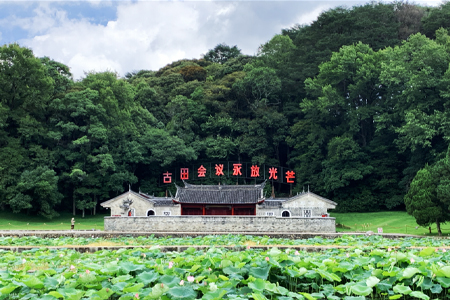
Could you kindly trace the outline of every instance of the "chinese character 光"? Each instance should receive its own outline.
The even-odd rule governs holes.
[[[188,180],[189,178],[189,169],[187,168],[181,168],[180,171],[180,179],[183,180]]]
[[[163,173],[163,183],[170,183],[172,182],[172,178],[171,177],[172,173],[169,173],[168,171],[165,173]]]
[[[215,167],[216,172],[215,175],[217,176],[224,175],[223,171],[224,165],[222,164],[216,164]]]
[[[233,164],[233,174],[231,174],[235,176],[242,175],[241,171],[242,165],[243,164],[238,163],[240,164]]]
[[[295,179],[295,175],[294,171],[287,171],[286,173],[286,177],[287,183],[294,183],[293,179]]]
[[[260,167],[259,167],[256,165],[252,165],[251,168],[251,177],[258,177],[260,176],[259,171]]]
[[[206,171],[207,171],[205,167],[202,165],[198,168],[198,177],[205,177]]]
[[[269,180],[271,179],[276,180],[278,179],[277,172],[277,168],[273,167],[271,168],[269,168]]]

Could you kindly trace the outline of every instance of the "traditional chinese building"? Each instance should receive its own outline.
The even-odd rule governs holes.
[[[265,182],[258,185],[194,185],[186,183],[184,187],[177,186],[177,192],[173,202],[181,205],[181,215],[256,215],[257,205],[263,203],[265,199],[263,193]]]
[[[137,193],[130,190],[112,199],[101,203],[103,207],[111,209],[111,217],[105,217],[105,231],[175,232],[215,232],[219,233],[240,232],[244,233],[263,232],[335,232],[335,218],[328,217],[328,209],[335,209],[336,203],[308,191],[289,198],[265,198],[263,191],[265,183],[250,185],[193,185],[185,182],[183,187],[177,186],[176,196],[164,197],[155,197],[141,192]]]
[[[177,191],[175,196],[165,197],[155,197],[141,192],[137,193],[130,190],[127,192],[100,204],[104,207],[111,209],[111,216],[141,216],[145,217],[160,216],[203,215],[214,215],[229,216],[250,215],[284,217],[328,217],[328,209],[334,209],[337,203],[308,191],[289,198],[265,198],[263,191],[265,183],[250,185],[193,185],[185,182],[184,187],[176,186]]]

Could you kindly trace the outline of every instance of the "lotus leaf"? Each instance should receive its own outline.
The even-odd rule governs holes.
[[[142,282],[144,285],[148,285],[148,284],[153,282],[157,280],[159,276],[158,274],[153,271],[147,272],[148,271],[140,273],[137,277],[136,275],[138,282]]]
[[[255,291],[257,291],[261,292],[265,289],[266,285],[264,280],[259,278],[255,278],[257,279],[252,282],[249,282],[248,285],[248,287]]]
[[[260,278],[264,280],[266,280],[269,274],[270,268],[272,267],[268,266],[266,267],[251,267],[249,270],[249,274],[256,278]]]
[[[393,287],[393,291],[396,293],[398,293],[406,295],[410,294],[412,291],[410,287],[409,286],[397,285]]]
[[[430,299],[429,296],[428,296],[423,293],[419,291],[414,291],[409,294],[409,295],[414,297],[417,298],[425,300],[429,300]]]

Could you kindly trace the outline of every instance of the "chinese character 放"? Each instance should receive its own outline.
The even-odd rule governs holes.
[[[260,176],[259,171],[260,167],[259,167],[256,165],[252,165],[251,168],[251,175],[249,176],[254,177],[258,177]]]

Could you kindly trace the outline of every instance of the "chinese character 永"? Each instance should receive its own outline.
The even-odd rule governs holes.
[[[241,171],[242,165],[243,164],[238,163],[240,164],[233,164],[233,175],[235,176],[242,175]]]

